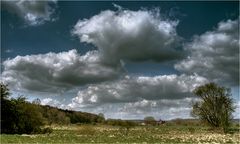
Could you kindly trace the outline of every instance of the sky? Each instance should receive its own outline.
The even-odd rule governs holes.
[[[8,85],[11,91],[12,97],[25,96],[29,102],[37,98],[41,99],[41,104],[55,106],[60,108],[95,113],[103,113],[106,118],[137,119],[142,119],[147,116],[152,116],[158,119],[190,118],[191,107],[194,102],[199,100],[192,92],[196,87],[210,82],[214,82],[221,86],[231,88],[232,94],[236,108],[233,118],[240,118],[239,77],[239,1],[223,2],[165,1],[133,1],[129,2],[121,1],[31,1],[20,0],[22,1],[1,1],[1,81]]]

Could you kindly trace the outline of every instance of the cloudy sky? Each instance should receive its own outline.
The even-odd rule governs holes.
[[[94,113],[104,113],[106,118],[140,119],[146,116],[153,116],[157,119],[190,118],[191,104],[198,99],[192,93],[193,89],[208,82],[214,82],[222,86],[231,88],[233,98],[238,111],[234,113],[234,118],[240,118],[239,79],[239,15],[238,2],[165,2],[161,1],[147,2],[137,2],[111,1],[99,2],[87,1],[83,2],[77,1],[28,1],[23,0],[19,1],[1,1],[1,81],[9,85],[13,98],[23,94],[30,101],[39,98],[42,104],[55,106],[65,109],[79,110]]]

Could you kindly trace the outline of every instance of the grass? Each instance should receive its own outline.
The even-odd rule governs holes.
[[[216,131],[211,131],[208,127],[204,126],[197,126],[175,125],[171,125],[149,126],[140,126],[134,127],[128,130],[122,127],[101,125],[70,125],[68,126],[53,126],[54,131],[50,134],[28,135],[11,135],[1,134],[1,143],[63,143],[145,143],[143,142],[150,143],[214,143],[212,142],[221,143],[240,143],[240,136],[239,127],[233,129],[239,129],[231,134],[226,134]]]

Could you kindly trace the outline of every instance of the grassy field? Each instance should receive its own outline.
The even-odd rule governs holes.
[[[53,132],[50,134],[26,135],[11,135],[1,134],[1,143],[215,143],[240,143],[240,136],[239,127],[238,130],[235,126],[235,132],[230,134],[225,134],[219,131],[214,131],[209,129],[209,127],[197,126],[175,125],[146,126],[140,126],[134,127],[128,130],[125,128],[115,126],[97,125],[71,125],[67,126],[53,126]]]

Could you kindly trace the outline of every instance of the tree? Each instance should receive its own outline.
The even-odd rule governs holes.
[[[36,105],[40,105],[41,104],[41,100],[38,98],[35,99],[31,102]]]
[[[1,133],[6,133],[10,134],[17,133],[19,134],[24,133],[28,133],[41,132],[41,131],[40,127],[44,125],[43,120],[44,122],[41,112],[40,114],[40,109],[37,105],[26,102],[24,97],[19,97],[16,99],[9,99],[10,92],[6,84],[5,86],[2,82],[1,85]]]
[[[151,116],[148,116],[144,118],[144,123],[147,124],[155,125],[156,123],[156,122],[155,118]]]
[[[16,127],[15,119],[17,118],[16,110],[16,106],[9,100],[8,100],[10,93],[8,88],[6,84],[0,83],[1,87],[1,133],[15,133],[17,128]]]
[[[230,89],[216,85],[215,83],[209,83],[202,86],[198,87],[194,90],[194,94],[202,99],[199,101],[193,104],[193,106],[192,115],[198,117],[202,120],[205,121],[214,127],[222,127],[224,131],[225,132],[228,128],[230,124],[230,122],[232,118],[232,112],[234,112],[233,100],[230,98],[231,94],[231,93]]]
[[[105,121],[105,118],[103,113],[99,113],[98,115],[97,122],[102,123]]]
[[[9,89],[8,90],[7,85],[5,85],[2,83],[0,83],[1,87],[1,101],[5,99],[7,99],[10,94]]]
[[[45,108],[44,115],[47,119],[49,124],[51,125],[54,124],[61,124],[61,125],[65,124],[69,124],[70,122],[70,118],[66,116],[66,114],[62,111],[58,110],[60,109],[54,108]]]
[[[26,133],[28,134],[33,133],[37,133],[41,132],[41,126],[43,126],[45,121],[43,117],[41,112],[41,108],[37,106],[39,105],[32,104],[24,100],[26,99],[21,97],[15,100],[11,100],[16,102],[15,104],[16,108],[17,118],[16,117],[15,122],[17,129],[17,133]]]

